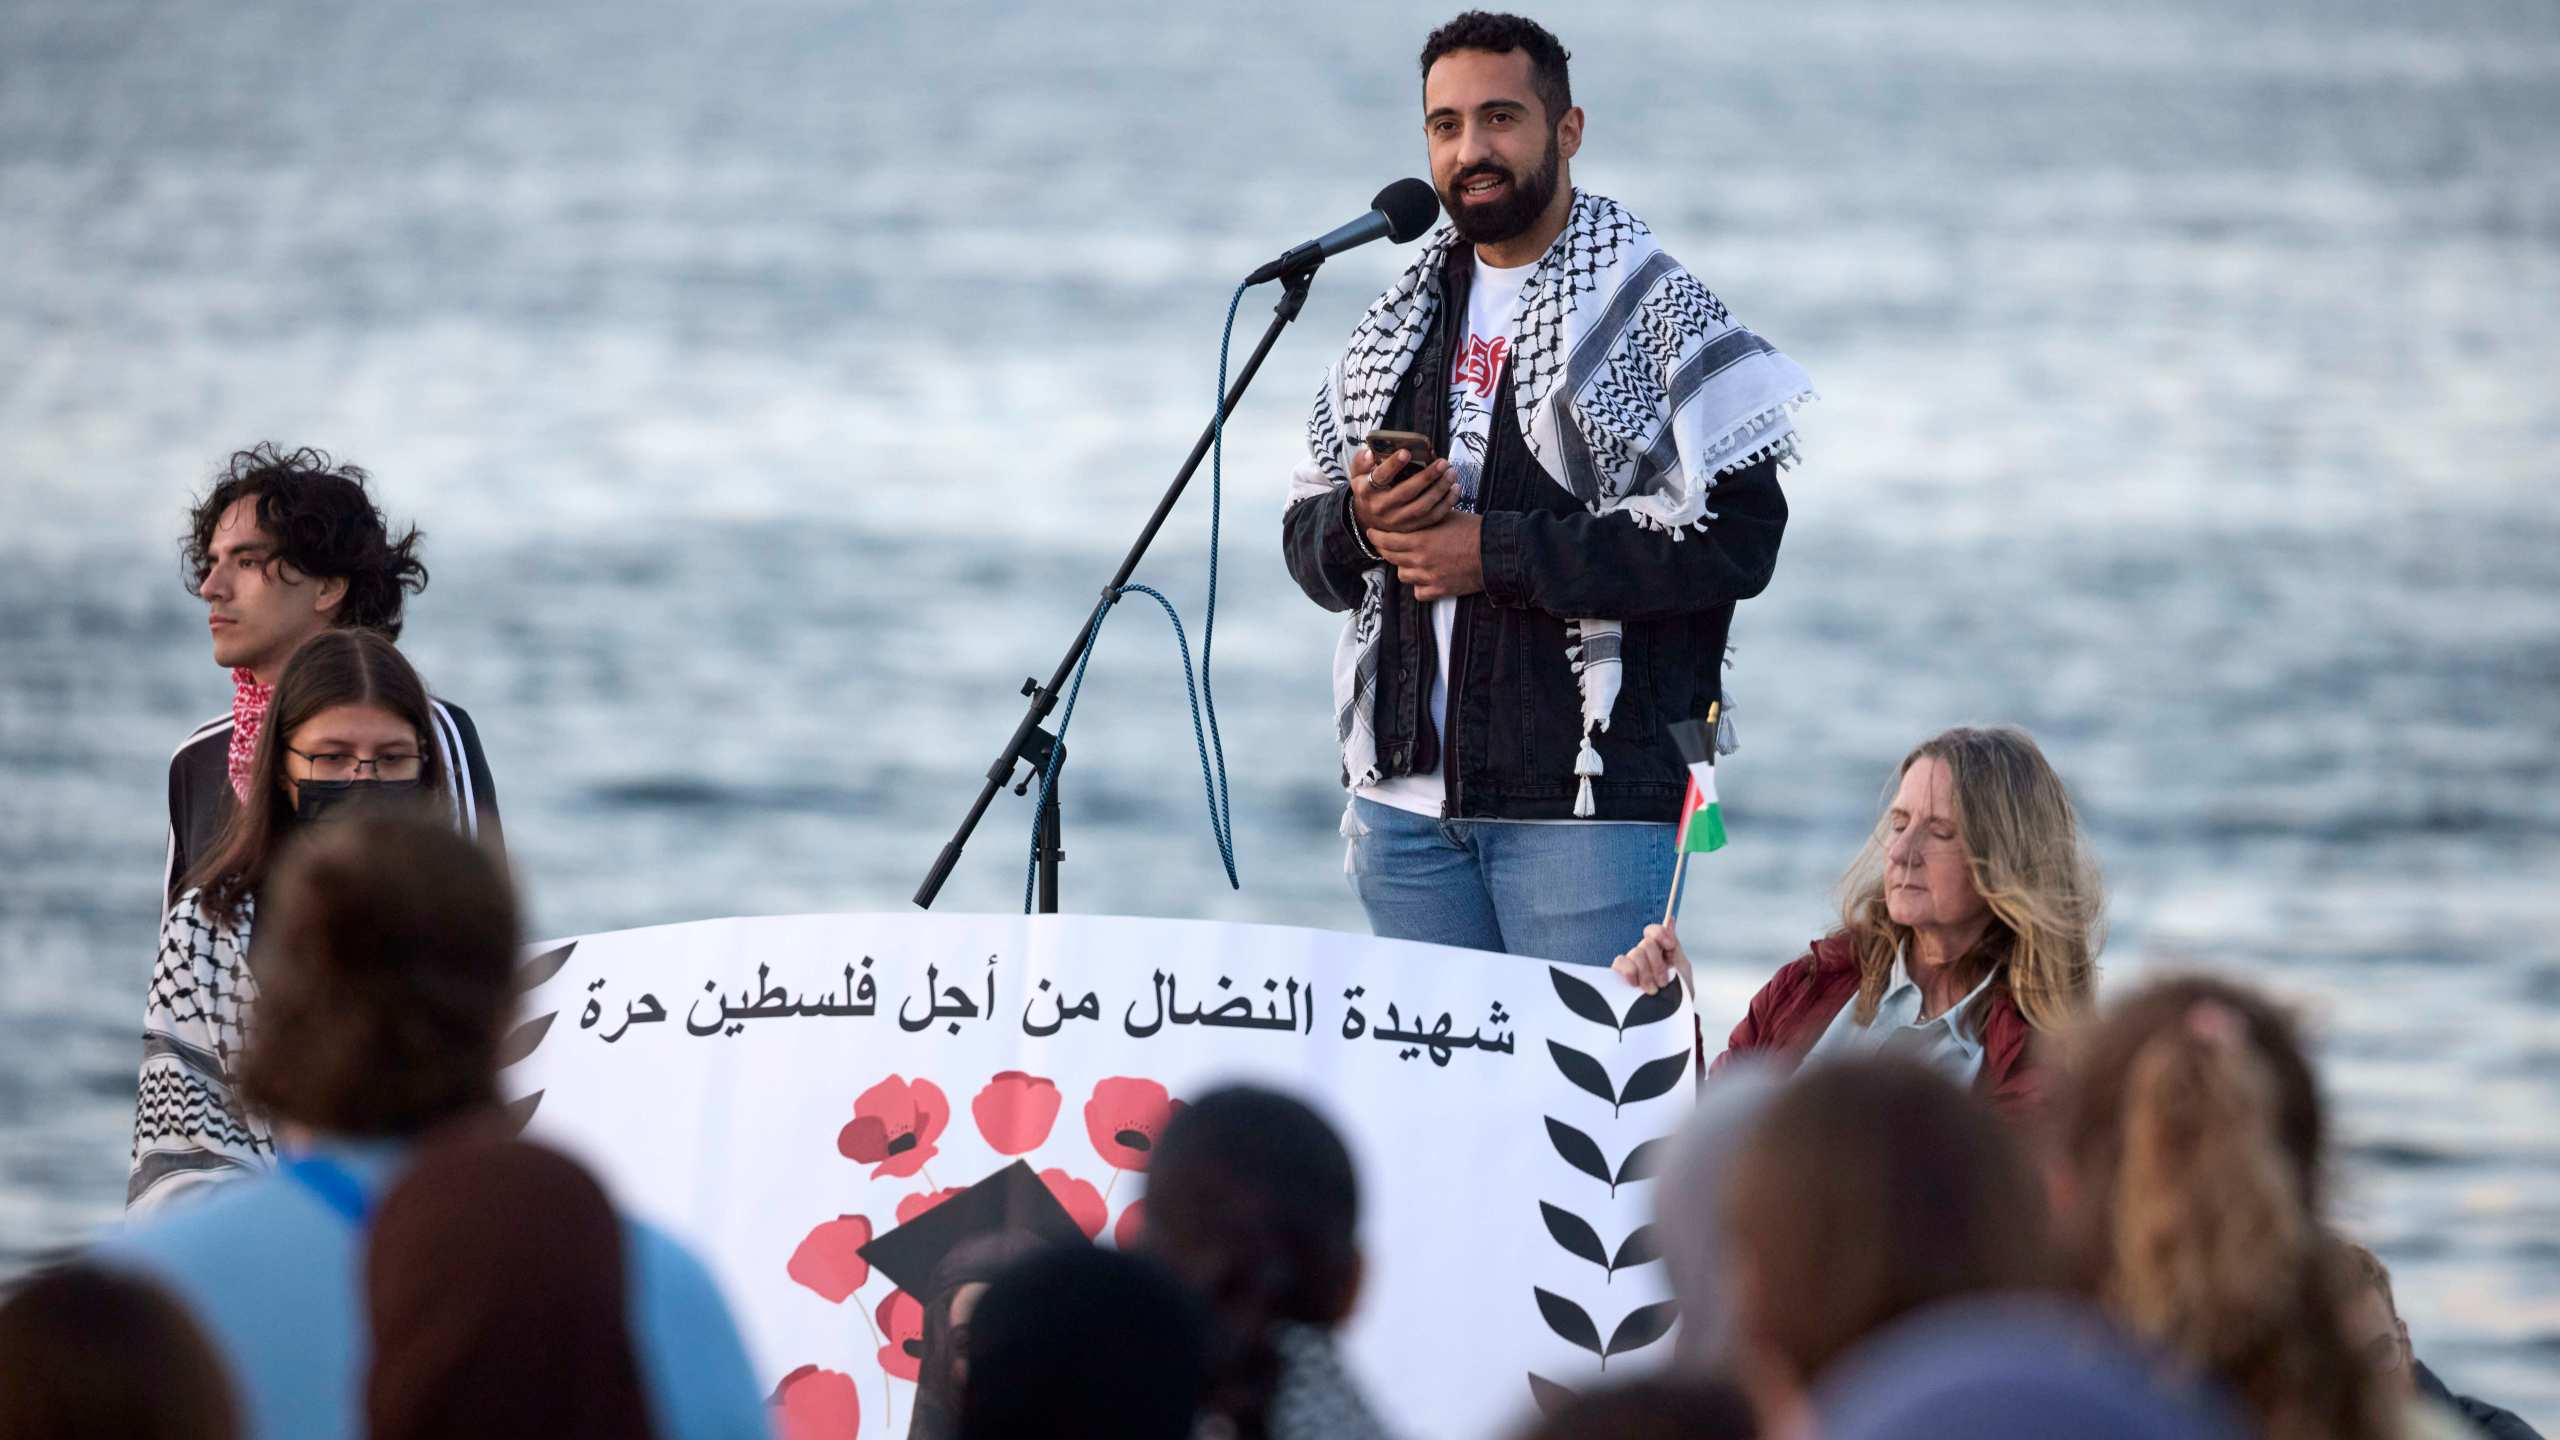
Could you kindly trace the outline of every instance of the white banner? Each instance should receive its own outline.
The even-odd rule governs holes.
[[[537,947],[506,1082],[533,1135],[581,1157],[627,1208],[686,1240],[719,1274],[790,1437],[903,1436],[920,1352],[922,1304],[882,1270],[901,1268],[883,1237],[954,1198],[943,1228],[1008,1183],[1059,1222],[1112,1245],[1140,1223],[1147,1153],[1174,1106],[1223,1082],[1257,1082],[1307,1099],[1340,1130],[1360,1171],[1367,1284],[1344,1351],[1375,1404],[1408,1436],[1485,1435],[1529,1413],[1534,1389],[1654,1360],[1674,1317],[1648,1225],[1652,1168],[1695,1096],[1694,1023],[1672,991],[1647,999],[1604,971],[1304,929],[1110,917],[896,915],[741,918],[611,933]]]

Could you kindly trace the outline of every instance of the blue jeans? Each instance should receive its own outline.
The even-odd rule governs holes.
[[[1511,953],[1565,963],[1604,966],[1639,940],[1646,924],[1660,923],[1673,872],[1672,825],[1657,823],[1553,823],[1477,820],[1443,820],[1356,798],[1353,812],[1368,832],[1352,840],[1351,873],[1354,887],[1377,936]]]

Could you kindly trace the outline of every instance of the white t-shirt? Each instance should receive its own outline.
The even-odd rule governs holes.
[[[1456,350],[1449,380],[1449,457],[1461,509],[1473,512],[1479,507],[1482,470],[1492,426],[1494,401],[1513,338],[1521,290],[1535,263],[1507,269],[1488,266],[1479,256],[1474,262],[1468,311],[1467,337]],[[1391,778],[1358,791],[1363,798],[1411,812],[1439,817],[1447,797],[1441,768],[1425,773]],[[1457,600],[1441,598],[1430,605],[1438,661],[1429,696],[1430,721],[1445,746],[1448,681]]]

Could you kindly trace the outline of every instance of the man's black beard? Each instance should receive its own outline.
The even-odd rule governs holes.
[[[1561,156],[1558,133],[1552,129],[1541,168],[1527,176],[1516,176],[1492,164],[1481,164],[1453,178],[1450,188],[1441,193],[1443,208],[1460,237],[1474,245],[1499,245],[1523,234],[1535,225],[1556,195]],[[1473,179],[1496,173],[1511,182],[1509,196],[1491,204],[1466,204],[1457,191]]]

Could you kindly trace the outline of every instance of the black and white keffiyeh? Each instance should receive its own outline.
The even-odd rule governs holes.
[[[244,1025],[258,991],[246,957],[255,905],[244,900],[238,924],[221,927],[204,914],[192,889],[167,913],[148,993],[129,1171],[128,1212],[139,1217],[203,1186],[268,1170],[276,1163],[269,1125],[237,1094],[237,1074]]]
[[[1518,427],[1542,472],[1593,511],[1682,537],[1717,518],[1708,503],[1719,477],[1763,460],[1791,467],[1796,457],[1792,410],[1813,397],[1810,379],[1798,365],[1734,319],[1716,297],[1659,247],[1643,222],[1612,200],[1577,189],[1570,220],[1524,283],[1510,356]],[[1443,265],[1459,237],[1444,225],[1394,284],[1372,304],[1324,381],[1308,424],[1309,457],[1292,475],[1291,505],[1348,485],[1352,451],[1380,423],[1440,312]],[[1380,567],[1367,572],[1363,598],[1346,622],[1334,658],[1334,697],[1345,771],[1354,790],[1379,781],[1373,714],[1383,596],[1392,574]],[[1593,814],[1592,778],[1603,772],[1592,738],[1608,726],[1621,686],[1622,622],[1567,617],[1569,653],[1581,693],[1584,741],[1577,758],[1577,817]]]
[[[1264,1413],[1264,1431],[1270,1440],[1389,1440],[1388,1433],[1343,1364],[1328,1333],[1306,1324],[1284,1323],[1274,1327],[1271,1340],[1281,1364],[1281,1378]]]

